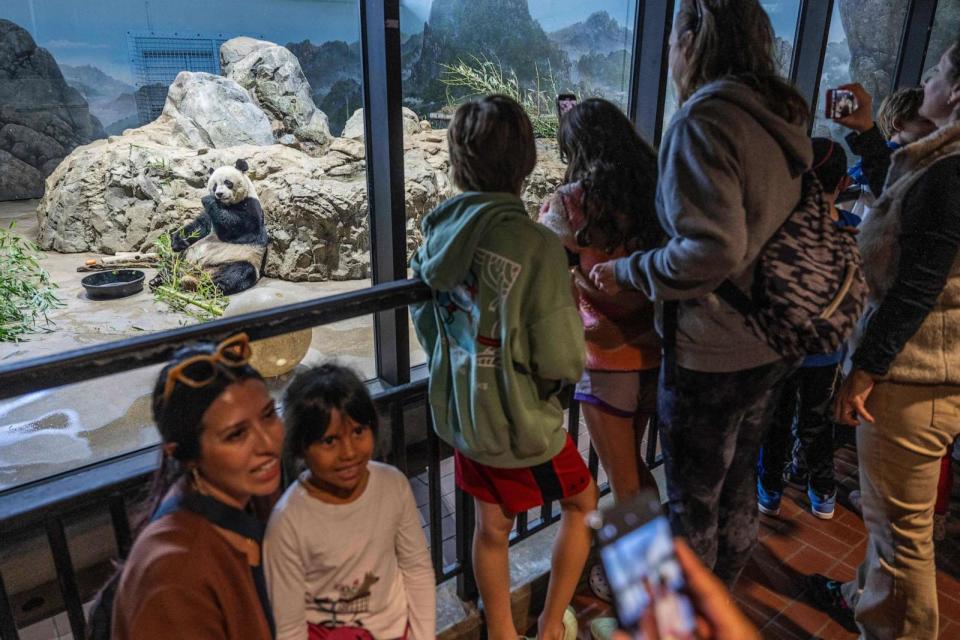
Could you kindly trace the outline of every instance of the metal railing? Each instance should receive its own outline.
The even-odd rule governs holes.
[[[25,361],[0,367],[0,399],[164,362],[180,346],[199,339],[219,340],[242,329],[254,340],[393,309],[430,298],[429,289],[418,281],[408,280],[379,285],[364,290],[312,300],[267,310]],[[115,544],[121,558],[133,544],[129,510],[130,502],[143,494],[159,461],[158,445],[0,492],[0,540],[9,540],[31,533],[45,536],[54,563],[61,602],[57,609],[66,611],[74,638],[84,638],[85,624],[83,605],[93,594],[81,588],[77,567],[72,558],[65,522],[90,513],[109,513]],[[431,558],[438,583],[456,577],[458,594],[464,601],[475,600],[477,592],[471,565],[471,547],[475,520],[472,501],[460,491],[455,492],[455,560],[447,563],[443,554],[441,462],[450,451],[437,437],[430,423],[430,412],[426,409],[426,465],[413,465],[409,459],[410,447],[404,409],[427,404],[427,379],[422,379],[396,386],[373,385],[373,395],[379,410],[389,423],[390,442],[385,459],[409,475],[426,474]],[[527,513],[519,514],[510,544],[523,540],[560,519],[560,508],[547,502],[532,521]],[[11,599],[0,573],[0,640],[16,640],[19,636]],[[579,406],[573,402],[568,412],[568,429],[575,442],[580,436]],[[657,466],[655,425],[650,428],[645,455],[649,466]],[[595,478],[598,472],[598,459],[591,446],[588,465]]]

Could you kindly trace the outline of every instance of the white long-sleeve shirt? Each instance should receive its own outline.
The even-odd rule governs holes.
[[[409,621],[411,640],[427,640],[435,637],[436,611],[435,579],[414,498],[408,479],[393,466],[371,462],[369,481],[362,495],[352,503],[341,505],[328,504],[311,495],[299,480],[291,485],[277,504],[269,522],[264,543],[264,563],[266,579],[275,620],[278,640],[306,640],[308,623],[342,626],[362,626],[378,640],[402,637]]]

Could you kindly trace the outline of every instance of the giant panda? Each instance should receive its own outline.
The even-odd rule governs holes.
[[[246,174],[248,163],[241,158],[234,165],[211,169],[207,183],[208,195],[202,198],[203,214],[171,236],[172,250],[183,253],[183,259],[201,267],[209,273],[213,281],[225,295],[233,295],[254,286],[259,278],[265,263],[268,240],[262,209],[253,184]]]

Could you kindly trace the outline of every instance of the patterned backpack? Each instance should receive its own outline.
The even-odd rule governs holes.
[[[743,315],[752,332],[785,358],[798,358],[809,355],[833,353],[840,350],[853,331],[864,309],[867,289],[856,239],[852,233],[839,232],[822,197],[822,187],[813,172],[804,173],[800,201],[784,223],[764,246],[756,263],[753,285],[748,296],[727,279],[714,293]]]

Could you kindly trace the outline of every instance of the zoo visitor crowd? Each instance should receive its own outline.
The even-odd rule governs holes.
[[[557,141],[567,168],[564,182],[532,220],[518,196],[537,159],[531,123],[516,101],[494,94],[459,107],[447,131],[453,181],[462,192],[426,215],[412,270],[434,293],[410,311],[430,369],[429,402],[437,435],[454,448],[455,484],[476,502],[473,564],[489,639],[518,638],[511,609],[508,541],[517,514],[555,500],[562,511],[537,638],[575,639],[578,623],[569,604],[587,563],[592,537],[586,516],[597,508],[598,488],[566,430],[560,396],[572,385],[616,501],[658,488],[637,449],[650,419],[657,416],[665,465],[665,504],[701,637],[748,639],[760,634],[728,596],[757,544],[760,513],[776,517],[786,482],[802,484],[816,518],[832,518],[838,491],[833,474],[834,421],[855,427],[861,491],[854,497],[870,537],[855,579],[842,584],[826,576],[807,576],[806,593],[818,606],[863,638],[938,638],[934,537],[943,528],[951,448],[960,431],[960,44],[949,46],[922,89],[899,91],[883,102],[875,126],[871,97],[860,85],[848,85],[859,106],[838,121],[851,130],[846,143],[859,158],[851,173],[839,141],[808,137],[810,107],[776,71],[770,22],[757,0],[681,0],[669,43],[669,64],[681,104],[656,153],[615,106],[603,99],[586,99],[561,117]],[[94,638],[427,639],[436,633],[435,576],[410,483],[399,470],[375,461],[378,417],[364,385],[353,372],[331,363],[297,375],[278,407],[253,367],[245,334],[219,343],[183,347],[159,375],[152,402],[164,454],[144,523],[120,569],[101,593],[90,619]],[[302,472],[283,492],[280,460],[286,455],[301,462]],[[841,209],[837,198],[855,181],[863,191],[852,212]],[[609,597],[602,569],[590,567],[589,584],[600,597]],[[615,623],[601,620],[591,628],[595,638],[618,634]]]

